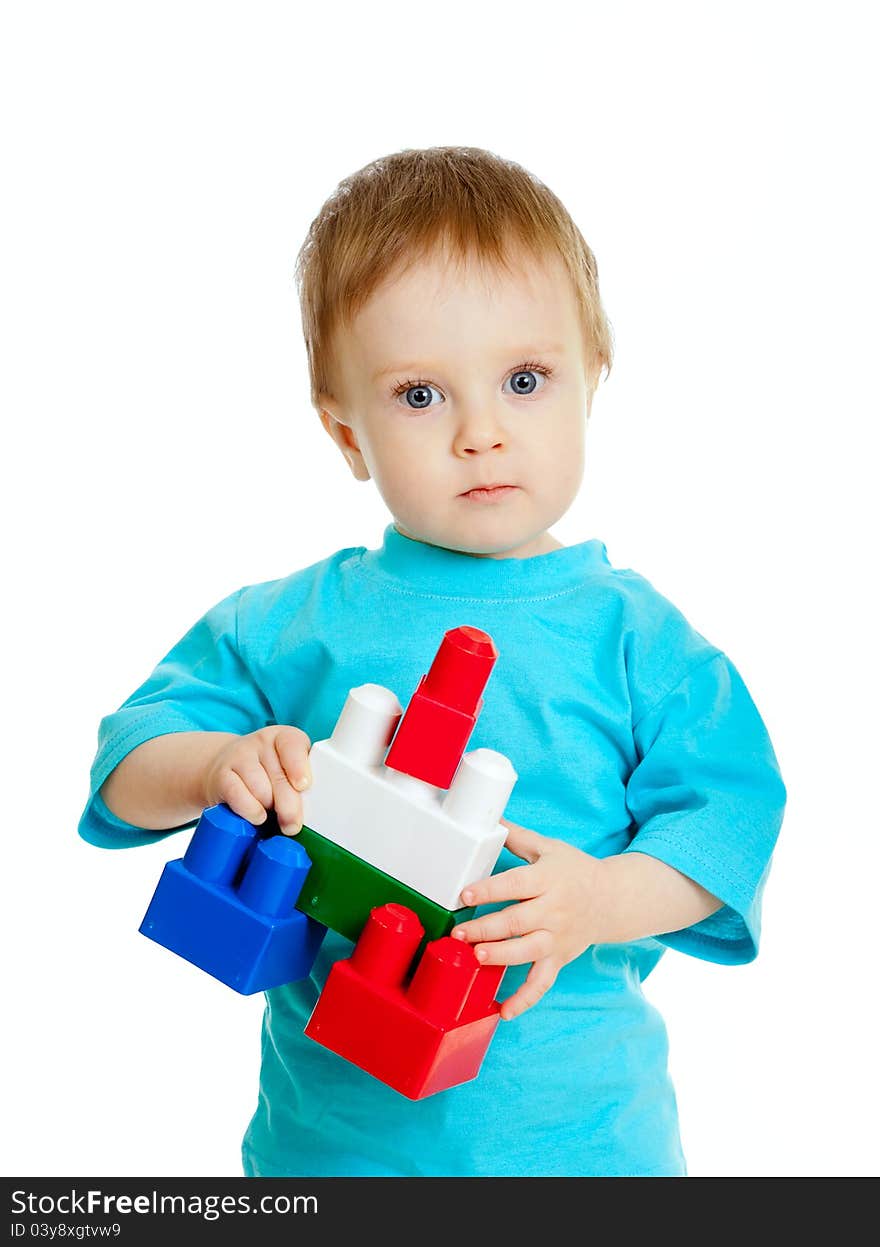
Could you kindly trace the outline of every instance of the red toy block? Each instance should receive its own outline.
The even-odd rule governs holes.
[[[385,760],[385,765],[442,788],[450,786],[483,704],[481,698],[497,656],[497,651],[489,635],[474,627],[464,625],[446,632],[428,673],[422,677],[396,732]]]
[[[476,1078],[499,1019],[500,1006],[494,998],[504,972],[504,966],[480,966],[470,945],[447,935],[429,943],[408,984],[407,978],[424,930],[415,913],[403,905],[391,903],[373,909],[351,957],[334,963],[304,1033],[410,1099],[417,1100]]]

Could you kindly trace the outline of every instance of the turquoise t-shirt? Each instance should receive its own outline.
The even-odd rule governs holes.
[[[592,540],[526,559],[483,559],[414,541],[388,525],[380,549],[348,548],[284,578],[239,589],[198,620],[118,710],[102,719],[80,835],[97,846],[116,848],[148,843],[168,834],[131,827],[110,813],[97,791],[120,760],[146,739],[176,731],[219,730],[244,734],[275,723],[297,725],[314,741],[330,736],[349,689],[367,681],[389,687],[405,707],[447,630],[465,623],[489,632],[499,653],[468,748],[490,747],[509,757],[519,775],[504,815],[513,821],[600,857],[632,850],[652,855],[690,876],[725,903],[719,912],[683,931],[626,944],[592,946],[565,967],[541,1002],[513,1021],[499,1025],[477,1080],[413,1103],[302,1034],[332,962],[351,953],[351,943],[329,931],[310,978],[266,993],[258,1105],[243,1140],[243,1169],[248,1176],[516,1176],[673,1175],[685,1174],[664,1022],[641,988],[667,946],[719,964],[748,963],[758,951],[762,894],[787,797],[767,730],[737,670],[642,575],[610,565],[603,542]],[[529,966],[508,968],[499,996],[512,995]],[[522,864],[505,848],[495,870]]]

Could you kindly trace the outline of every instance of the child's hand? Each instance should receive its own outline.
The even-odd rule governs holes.
[[[502,819],[502,824],[510,829],[505,846],[531,864],[507,870],[466,887],[461,898],[469,906],[517,899],[520,903],[457,925],[450,934],[472,942],[477,958],[484,964],[508,965],[534,962],[526,978],[517,991],[502,1003],[501,1018],[511,1020],[538,1002],[554,982],[560,969],[596,941],[601,861],[568,844]]]
[[[311,784],[311,772],[308,760],[310,740],[304,732],[292,726],[275,725],[226,741],[209,766],[204,779],[205,807],[224,802],[237,814],[254,824],[264,823],[268,809],[275,808],[280,830],[286,834],[296,835],[302,828],[302,803],[299,793]]]

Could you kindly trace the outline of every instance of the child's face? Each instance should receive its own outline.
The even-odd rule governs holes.
[[[585,426],[592,395],[574,289],[561,260],[522,259],[510,276],[497,269],[483,271],[474,261],[458,268],[437,254],[379,288],[349,326],[335,336],[335,395],[321,395],[321,419],[359,480],[373,479],[402,534],[449,549],[490,556],[525,557],[558,548],[559,544],[547,531],[570,507],[583,477]],[[490,497],[467,492],[486,484],[512,486]]]

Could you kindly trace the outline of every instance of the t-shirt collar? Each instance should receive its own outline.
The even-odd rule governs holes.
[[[429,544],[400,534],[392,522],[385,528],[381,547],[364,552],[363,563],[366,569],[395,580],[412,589],[442,596],[516,599],[547,596],[573,588],[591,572],[609,567],[605,545],[596,538],[546,553],[523,558],[485,558]]]

